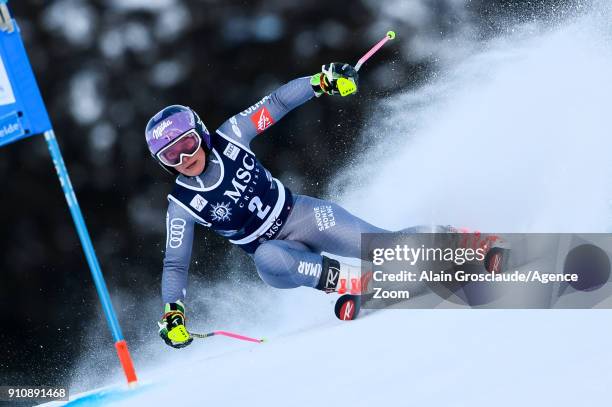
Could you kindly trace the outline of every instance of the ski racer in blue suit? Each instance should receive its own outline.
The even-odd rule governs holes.
[[[164,108],[149,121],[146,128],[146,140],[152,156],[167,170],[177,176],[172,192],[168,195],[166,252],[163,264],[162,293],[164,315],[159,323],[160,335],[168,345],[179,348],[191,344],[192,338],[185,327],[185,301],[188,272],[196,223],[210,229],[242,248],[253,258],[259,274],[264,282],[278,288],[311,287],[328,292],[337,291],[341,281],[345,290],[351,290],[351,282],[360,276],[360,269],[322,255],[323,251],[344,257],[360,258],[360,238],[362,233],[387,232],[356,217],[335,203],[294,193],[275,178],[259,162],[250,148],[251,141],[285,116],[288,112],[315,97],[339,94],[343,85],[349,92],[357,90],[358,74],[351,65],[332,62],[315,75],[290,81],[245,110],[229,118],[211,134],[195,112],[188,107],[177,105]]]

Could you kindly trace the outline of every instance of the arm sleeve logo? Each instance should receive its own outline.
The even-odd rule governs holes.
[[[256,128],[258,134],[262,132],[275,123],[270,113],[266,107],[262,107],[262,108],[258,110],[250,116],[250,118]]]

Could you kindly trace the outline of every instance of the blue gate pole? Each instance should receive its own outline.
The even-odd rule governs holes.
[[[2,132],[0,136],[0,146],[17,141],[23,138],[43,133],[65,196],[74,223],[86,257],[103,310],[114,340],[119,359],[129,384],[135,384],[137,380],[133,364],[115,313],[110,298],[83,216],[74,191],[57,141],[49,119],[45,104],[40,94],[16,21],[12,19],[5,0],[0,0],[0,125]]]
[[[69,177],[58,143],[53,130],[44,132],[44,136],[58,176],[71,214],[87,260],[102,307],[108,324],[113,336],[120,361],[126,375],[129,384],[136,383],[137,379],[131,358],[113,307],[103,275],[80,208]]]

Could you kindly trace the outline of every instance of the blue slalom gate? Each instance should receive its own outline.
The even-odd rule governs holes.
[[[0,147],[31,136],[43,134],[50,153],[87,261],[109,328],[112,334],[121,364],[129,384],[135,384],[137,379],[131,358],[113,307],[107,287],[86,225],[66,168],[60,149],[26,52],[17,23],[11,16],[7,4],[7,0],[0,0]]]

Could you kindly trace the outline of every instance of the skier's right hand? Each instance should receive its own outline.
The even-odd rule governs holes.
[[[188,346],[193,340],[193,339],[187,330],[185,324],[185,308],[183,303],[179,300],[175,303],[166,303],[165,305],[164,314],[158,324],[160,337],[164,340],[166,344],[175,348],[182,348]]]
[[[333,62],[322,66],[321,72],[316,74],[311,77],[311,84],[317,98],[323,94],[347,96],[357,92],[359,74],[352,65],[345,63]]]

